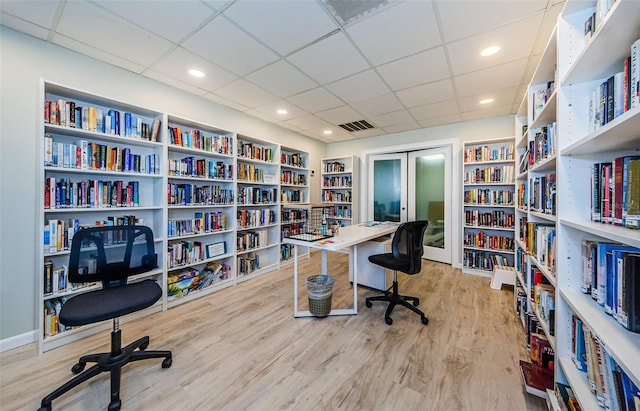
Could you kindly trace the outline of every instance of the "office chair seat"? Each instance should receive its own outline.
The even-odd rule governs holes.
[[[162,297],[162,289],[154,280],[145,280],[140,282],[90,292],[76,296],[63,305],[60,311],[60,322],[68,326],[81,326],[126,315],[149,307]]]
[[[372,255],[368,257],[370,262],[385,268],[393,270],[394,274],[393,284],[383,295],[366,298],[365,303],[368,308],[372,308],[372,301],[384,301],[388,303],[387,309],[385,313],[385,322],[389,325],[393,324],[393,320],[390,316],[396,305],[401,305],[420,315],[422,324],[427,325],[429,321],[423,312],[417,308],[420,302],[418,297],[400,295],[398,291],[397,272],[399,271],[409,275],[418,274],[421,270],[421,264],[423,252],[423,244],[422,240],[428,224],[428,221],[415,221],[400,224],[393,237],[392,244],[392,252]]]

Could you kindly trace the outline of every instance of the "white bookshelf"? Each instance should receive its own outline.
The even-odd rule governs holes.
[[[463,224],[463,272],[488,277],[492,275],[494,266],[514,267],[514,250],[513,246],[515,226],[514,208],[515,154],[515,142],[513,137],[500,138],[465,142],[463,146],[462,184],[463,212],[462,218]]]
[[[357,156],[347,156],[327,158],[323,158],[321,161],[322,170],[321,175],[321,202],[325,205],[330,205],[334,208],[329,216],[330,224],[337,222],[342,226],[346,226],[358,223],[358,188],[359,180],[358,176],[359,168],[359,160]]]
[[[302,213],[306,210],[298,206],[310,204],[310,180],[309,153],[290,147],[280,146],[280,162],[281,214],[280,218],[281,230],[281,241],[286,233],[293,233],[299,230],[305,230],[304,224],[306,224],[307,218],[295,218],[297,214]],[[281,243],[280,248],[280,259],[281,263],[286,262],[292,263],[294,245],[290,244]],[[298,246],[298,257],[309,256],[309,247]]]

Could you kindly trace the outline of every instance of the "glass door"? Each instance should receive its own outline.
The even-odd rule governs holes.
[[[408,220],[427,220],[429,223],[423,239],[424,251],[424,258],[445,263],[451,264],[452,255],[451,250],[451,196],[452,192],[451,185],[451,146],[442,147],[411,152],[408,153],[408,212]]]
[[[389,154],[375,155],[370,157],[369,167],[368,190],[370,201],[368,201],[367,215],[369,220],[382,221],[402,222],[407,221],[407,172],[407,157],[406,153]]]

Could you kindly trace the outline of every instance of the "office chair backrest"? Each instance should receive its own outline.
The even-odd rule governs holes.
[[[93,227],[80,230],[73,235],[69,263],[69,281],[76,283],[82,283],[102,281],[104,288],[127,284],[127,277],[149,271],[157,267],[157,255],[154,250],[153,232],[149,227],[138,225],[125,225],[121,226],[115,226]]]
[[[409,269],[403,272],[410,274],[418,273],[421,269],[421,258],[424,252],[423,247],[423,241],[424,233],[428,225],[428,221],[422,221],[406,222],[399,225],[394,235],[392,243],[392,251],[395,259],[408,259],[409,263]]]

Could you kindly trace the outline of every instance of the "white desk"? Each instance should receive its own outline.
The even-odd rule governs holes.
[[[352,315],[357,314],[357,260],[358,245],[369,240],[396,232],[398,224],[396,223],[385,222],[372,225],[364,223],[340,228],[339,235],[323,240],[311,242],[289,238],[285,238],[283,242],[300,246],[304,246],[318,249],[322,251],[322,274],[327,276],[327,252],[333,252],[348,249],[350,265],[349,263],[350,278],[353,278],[353,308],[349,309],[332,309],[329,315]],[[297,252],[299,247],[294,247],[294,317],[308,317],[313,315],[308,311],[298,311],[298,256]]]

